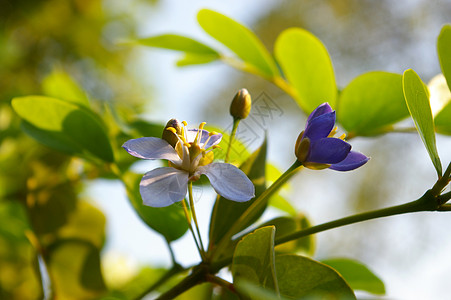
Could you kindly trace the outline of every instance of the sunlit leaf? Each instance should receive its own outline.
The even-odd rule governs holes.
[[[145,206],[139,192],[139,185],[142,175],[131,173],[127,173],[124,178],[124,182],[127,186],[127,195],[133,207],[141,219],[150,227],[164,236],[169,241],[173,241],[183,236],[188,229],[188,224],[182,207],[180,203],[176,203],[170,206],[157,208]]]
[[[277,39],[274,48],[276,58],[279,63],[286,78],[295,90],[295,99],[300,107],[307,113],[309,113],[322,103],[327,102],[333,107],[335,106],[337,91],[332,63],[328,53],[321,41],[308,31],[298,28],[291,28],[282,32]]]
[[[434,123],[432,118],[432,114],[429,102],[429,93],[426,86],[419,77],[413,70],[409,69],[404,72],[403,77],[403,89],[406,102],[411,116],[414,121],[419,134],[427,150],[435,168],[440,177],[442,173],[442,166],[437,152],[434,128]]]
[[[215,244],[227,233],[230,228],[240,217],[243,213],[265,189],[265,169],[267,146],[266,139],[262,146],[255,151],[240,167],[240,168],[249,178],[253,183],[255,187],[255,197],[249,201],[245,202],[236,202],[220,197],[216,203],[214,209],[215,213],[212,214],[210,224],[210,239],[211,243]],[[261,212],[254,217],[251,221],[236,232],[237,233],[251,224],[260,217],[266,207],[264,207]]]
[[[269,226],[258,229],[253,232],[246,235],[242,239],[237,245],[233,257],[232,268],[232,272],[234,283],[239,284],[240,281],[250,282],[262,287],[278,292],[278,287],[275,270],[274,259],[274,250],[275,226]],[[249,296],[250,299],[259,299],[250,295]]]
[[[104,126],[98,117],[91,111],[81,106],[68,102],[54,98],[41,96],[30,96],[12,99],[12,105],[17,114],[25,121],[24,130],[34,138],[46,145],[61,151],[86,157],[95,157],[108,162],[114,161],[112,149]]]
[[[276,239],[280,238],[311,226],[309,220],[302,214],[297,215],[299,216],[293,217],[278,217],[268,221],[259,226],[261,227],[270,226],[270,225],[275,226],[276,230]],[[306,237],[294,240],[277,246],[276,248],[276,252],[281,253],[297,253],[301,252],[302,254],[313,255],[315,250],[315,242],[314,237],[315,236],[311,235]]]
[[[265,289],[262,287],[253,283],[242,280],[242,281],[236,284],[236,288],[240,291],[252,296],[254,298],[260,300],[286,300],[289,299],[282,296],[271,290]],[[236,298],[234,299],[238,299],[240,298]]]
[[[105,237],[105,227],[106,219],[103,213],[97,208],[85,201],[78,201],[76,210],[69,214],[68,222],[59,230],[58,235],[61,238],[76,238],[85,240],[90,242],[94,245],[99,248],[103,245]]]
[[[173,34],[165,34],[163,35],[155,36],[146,38],[138,39],[137,42],[142,45],[146,46],[162,48],[173,50],[180,51],[188,53],[201,55],[214,56],[219,57],[219,54],[213,49],[193,39],[184,36]]]
[[[182,58],[177,61],[176,66],[181,67],[193,65],[204,64],[209,63],[218,59],[217,55],[203,55],[188,53],[186,53]]]
[[[89,107],[89,101],[86,94],[76,82],[65,72],[56,68],[55,70],[46,77],[44,79],[42,83],[42,88],[45,95],[51,97],[62,99],[73,102],[79,105]]]
[[[352,290],[343,278],[334,270],[326,265],[305,257],[290,254],[276,255],[276,271],[280,294],[283,296],[294,299],[356,299]]]
[[[240,58],[246,63],[255,68],[265,76],[268,77],[272,77],[279,74],[276,64],[267,50],[262,43],[254,33],[246,27],[232,19],[212,10],[203,9],[199,11],[197,18],[200,25],[207,33],[230,49]]]
[[[385,288],[384,284],[368,267],[357,261],[349,259],[341,258],[335,258],[333,259],[322,260],[321,262],[331,267],[340,273],[353,290],[359,290],[368,292],[373,294],[380,295],[385,295]]]
[[[56,297],[63,299],[95,299],[106,292],[106,287],[101,273],[100,262],[100,254],[98,249],[90,243],[82,240],[69,239],[57,241],[50,249],[48,254],[48,268],[53,280],[53,286]]]
[[[438,38],[437,45],[437,49],[440,63],[442,71],[446,79],[449,88],[451,91],[451,54],[450,56],[451,50],[451,25],[447,23],[442,29]]]
[[[377,71],[363,74],[354,79],[341,93],[337,110],[337,118],[340,123],[348,132],[351,136],[360,135],[371,135],[383,132],[386,127],[408,116],[409,114],[404,98],[402,86],[402,75]]]
[[[295,216],[297,212],[295,207],[284,197],[280,194],[290,190],[290,183],[285,183],[278,193],[272,196],[271,197],[268,203],[271,206],[287,213],[293,216]],[[283,173],[276,167],[272,164],[268,163],[266,165],[266,179],[269,186],[279,178]]]

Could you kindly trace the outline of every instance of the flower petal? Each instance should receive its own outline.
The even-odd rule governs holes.
[[[205,174],[209,179],[211,184],[217,193],[227,199],[239,202],[244,202],[252,199],[255,195],[255,189],[253,184],[245,174],[239,168],[227,163],[215,163],[200,167],[196,171],[196,175]]]
[[[351,145],[343,140],[336,138],[322,138],[311,143],[310,152],[305,161],[310,162],[328,164],[333,164],[338,163],[345,159],[349,153],[351,149]]]
[[[350,151],[350,152],[346,158],[342,161],[338,163],[330,165],[332,166],[329,168],[335,170],[340,171],[346,171],[353,170],[365,164],[369,159],[368,157],[367,157],[363,154],[358,152]]]
[[[304,132],[304,137],[308,137],[312,141],[322,138],[326,138],[335,126],[335,111],[331,111],[333,112],[323,114],[310,120]]]
[[[171,167],[163,167],[152,170],[144,175],[140,183],[140,193],[145,205],[155,207],[164,207],[180,201],[186,196],[188,179],[188,173]]]
[[[321,115],[332,112],[333,111],[329,104],[327,103],[328,102],[324,103],[319,106],[314,110],[312,112],[308,117],[306,127],[307,127],[310,121],[311,120]]]
[[[177,153],[172,146],[168,144],[165,140],[159,138],[151,137],[142,137],[144,138],[133,139],[126,141],[122,146],[128,153],[136,157],[144,159],[165,159],[177,164],[181,164],[181,160]]]

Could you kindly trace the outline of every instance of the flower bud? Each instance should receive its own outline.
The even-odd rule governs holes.
[[[251,97],[247,89],[240,89],[234,97],[231,104],[230,109],[230,113],[233,117],[235,119],[244,119],[249,115],[251,108]]]
[[[178,143],[178,139],[174,133],[174,132],[171,131],[167,129],[170,128],[174,128],[177,134],[181,134],[182,128],[182,126],[180,122],[176,119],[170,119],[167,123],[163,131],[162,135],[162,139],[166,140],[173,148]]]

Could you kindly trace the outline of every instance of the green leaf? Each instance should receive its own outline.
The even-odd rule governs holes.
[[[245,280],[241,280],[238,284],[235,285],[237,290],[243,293],[254,296],[252,297],[259,300],[285,300],[289,298],[282,297],[273,291],[266,289],[262,288],[262,287],[257,285],[250,282],[246,282]],[[233,298],[236,299],[240,299],[238,298]]]
[[[213,49],[208,46],[201,43],[193,39],[184,36],[173,34],[166,34],[162,35],[156,36],[146,38],[138,39],[137,42],[142,45],[152,47],[163,48],[173,50],[180,51],[192,54],[211,56],[216,56],[214,57],[219,58],[219,54]]]
[[[230,228],[240,217],[243,213],[266,188],[265,179],[265,170],[267,147],[266,139],[260,148],[259,148],[239,167],[249,178],[253,183],[255,187],[255,197],[249,201],[245,202],[236,202],[220,197],[216,203],[213,211],[217,213],[212,213],[210,224],[210,243],[217,244],[223,236],[227,233]],[[266,207],[264,207],[259,214],[234,234],[242,230],[251,224],[260,217]]]
[[[303,229],[310,227],[311,225],[309,221],[303,214],[299,214],[298,216],[294,217],[278,217],[264,223],[259,227],[275,226],[276,230],[275,238],[277,239]],[[310,235],[296,240],[279,245],[276,248],[276,252],[281,253],[297,253],[301,252],[308,255],[313,255],[315,250],[315,242],[314,235]]]
[[[341,93],[337,110],[337,118],[341,125],[348,131],[349,135],[354,136],[358,135],[365,136],[377,134],[384,131],[386,127],[408,116],[409,114],[404,98],[402,86],[402,75],[377,71],[363,74],[354,79]]]
[[[193,65],[204,64],[209,63],[218,59],[219,58],[215,55],[203,55],[188,53],[186,53],[182,58],[177,61],[176,66],[181,67]]]
[[[276,271],[280,294],[283,296],[294,299],[356,299],[352,290],[343,278],[334,270],[326,265],[305,257],[289,254],[285,255],[276,255]]]
[[[44,79],[42,83],[42,88],[45,95],[51,97],[67,100],[86,107],[89,107],[89,101],[85,93],[75,81],[65,72],[56,68],[55,70],[46,77]]]
[[[183,236],[188,229],[188,224],[182,207],[179,202],[167,207],[156,208],[143,205],[143,202],[139,192],[139,183],[142,177],[142,175],[131,173],[127,173],[124,177],[124,183],[127,188],[127,194],[130,202],[140,218],[150,227],[165,237],[168,242],[174,241]]]
[[[286,78],[295,90],[295,99],[300,107],[307,113],[309,113],[322,103],[327,102],[333,107],[335,106],[337,91],[332,63],[328,53],[321,41],[308,31],[298,28],[291,28],[282,32],[277,39],[274,48],[276,58],[279,63]]]
[[[438,55],[442,71],[446,79],[449,88],[451,91],[451,54],[450,56],[451,50],[451,25],[447,23],[442,29],[438,38],[437,47]]]
[[[229,163],[237,165],[243,162],[244,158],[247,158],[250,154],[244,142],[239,139],[236,135],[234,139],[233,138],[229,159]],[[216,159],[225,159],[226,150],[229,145],[230,136],[226,130],[212,126],[208,125],[204,128],[210,132],[214,131],[222,133],[222,138],[220,143],[218,144],[219,148],[213,150]]]
[[[49,250],[47,259],[48,263],[48,269],[51,275],[54,292],[61,299],[97,299],[106,292],[106,287],[101,273],[100,258],[100,253],[98,248],[86,241],[74,239],[59,240],[53,244]]]
[[[373,294],[380,295],[385,295],[385,288],[384,284],[368,267],[357,261],[349,259],[343,258],[335,258],[333,259],[322,260],[322,264],[323,263],[331,267],[341,274],[348,283],[353,290],[359,290],[368,292]]]
[[[17,114],[26,121],[23,126],[25,132],[40,142],[48,146],[67,153],[72,154],[79,155],[83,157],[94,157],[109,162],[114,162],[113,152],[104,126],[98,116],[88,109],[78,105],[55,98],[40,96],[15,97],[12,101],[12,105]]]
[[[297,212],[295,207],[286,199],[280,193],[289,192],[291,188],[288,182],[281,187],[279,192],[271,197],[268,203],[271,206],[289,214],[296,217]],[[268,163],[266,165],[266,177],[268,186],[277,180],[283,173],[276,167],[272,164]]]
[[[262,43],[254,33],[246,27],[230,18],[211,10],[203,9],[199,11],[197,18],[200,25],[208,34],[223,44],[231,50],[246,63],[260,71],[263,76],[271,78],[280,74],[274,61],[269,53]]]
[[[234,283],[239,285],[240,281],[253,283],[266,289],[270,289],[278,293],[278,287],[275,270],[274,259],[274,250],[275,226],[270,226],[258,229],[253,232],[246,235],[242,239],[237,245],[233,257],[232,268],[232,272]],[[259,299],[250,295],[249,296],[250,299]]]
[[[411,116],[414,121],[419,134],[427,150],[439,177],[442,175],[442,166],[437,152],[435,135],[431,109],[429,102],[429,93],[426,86],[419,77],[413,70],[409,69],[404,72],[403,77],[403,86],[404,96]]]

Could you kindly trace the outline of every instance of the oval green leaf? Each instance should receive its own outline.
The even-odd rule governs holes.
[[[442,175],[442,166],[437,152],[433,118],[429,101],[429,93],[427,88],[418,75],[413,70],[409,69],[404,72],[402,81],[403,85],[404,96],[411,116],[414,122],[418,132],[427,150],[439,177]]]
[[[442,71],[446,79],[449,88],[451,91],[451,54],[450,56],[451,50],[451,25],[447,23],[442,29],[439,35],[437,43],[437,47],[438,55]]]
[[[182,207],[179,202],[167,207],[156,208],[143,205],[143,202],[139,192],[139,183],[142,177],[140,174],[128,173],[123,177],[125,186],[126,184],[127,195],[133,207],[140,218],[151,228],[164,236],[167,241],[170,242],[176,240],[185,234],[188,229],[188,224]]]
[[[294,255],[276,255],[276,271],[280,294],[283,296],[294,299],[306,298],[309,299],[356,299],[352,290],[343,278],[333,269],[326,265],[305,257]]]
[[[40,142],[46,145],[67,153],[89,158],[94,157],[109,162],[114,162],[113,152],[103,124],[96,114],[86,108],[73,103],[54,98],[41,96],[28,96],[12,99],[12,106],[17,114],[26,121],[24,128],[27,133]]]
[[[276,277],[274,261],[274,248],[275,226],[268,226],[256,230],[253,232],[246,235],[242,239],[237,245],[233,256],[232,269],[232,273],[235,284],[239,285],[240,281],[253,283],[263,288],[269,289],[278,292],[278,287]],[[256,299],[250,295],[248,296],[252,299]]]
[[[377,71],[363,74],[354,79],[342,92],[338,101],[337,116],[338,122],[347,130],[349,135],[354,136],[367,136],[377,134],[383,132],[386,127],[408,116],[409,114],[404,98],[402,86],[402,75]]]
[[[295,90],[295,99],[300,107],[307,113],[309,113],[322,103],[327,102],[333,107],[335,106],[337,91],[332,63],[327,50],[319,39],[309,32],[299,28],[291,28],[282,32],[277,39],[275,45],[275,56],[281,67],[286,78]]]
[[[179,51],[195,54],[201,55],[214,56],[219,57],[219,54],[213,49],[208,46],[193,39],[184,36],[173,34],[165,34],[161,35],[139,39],[138,38],[137,43],[145,46],[161,48]]]
[[[368,292],[373,294],[380,295],[385,295],[385,287],[383,281],[374,274],[368,267],[361,263],[357,261],[349,259],[343,258],[335,258],[333,259],[322,260],[322,264],[323,263],[331,267],[340,273],[353,290],[359,290]]]
[[[197,18],[200,25],[208,34],[223,44],[231,50],[247,64],[257,69],[265,77],[271,78],[280,74],[275,63],[271,56],[263,44],[253,32],[248,28],[232,19],[212,10],[203,9],[199,11]]]
[[[89,101],[86,94],[78,84],[65,72],[56,68],[55,70],[43,79],[42,85],[43,93],[47,96],[67,100],[86,107],[90,107]]]

